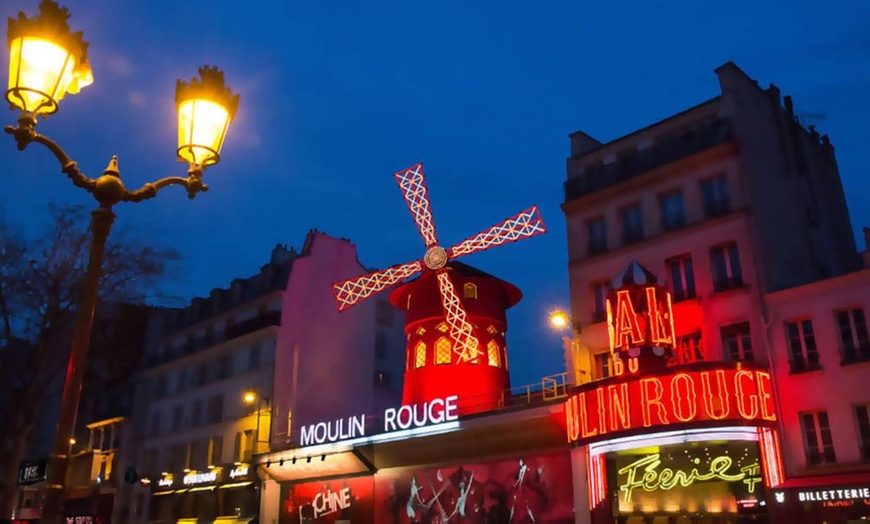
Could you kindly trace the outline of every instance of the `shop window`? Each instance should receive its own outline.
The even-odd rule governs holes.
[[[452,343],[445,337],[440,337],[435,344],[435,364],[450,364],[451,362]]]
[[[870,462],[870,406],[866,405],[860,405],[854,407],[859,437],[859,442],[862,460],[866,462]]]
[[[692,257],[688,254],[667,259],[666,264],[671,283],[673,302],[678,302],[695,298],[696,294]]]
[[[713,277],[713,287],[716,292],[720,292],[739,287],[743,285],[743,281],[738,248],[736,243],[732,242],[711,248],[709,252]]]
[[[800,415],[802,422],[807,465],[812,466],[836,463],[836,459],[827,412],[825,411],[802,413]]]
[[[861,308],[852,308],[854,309],[841,310],[836,312],[836,318],[838,327],[841,351],[842,364],[847,364],[866,360],[870,359],[870,338],[863,309]]]
[[[601,280],[590,284],[590,290],[592,297],[592,305],[593,323],[602,322],[606,320],[606,302],[607,296],[612,286],[612,282],[609,280]]]
[[[725,357],[732,361],[750,361],[754,360],[750,331],[750,326],[748,322],[741,323],[722,327],[721,332],[723,341],[723,345],[726,353]]]
[[[786,334],[790,350],[790,355],[791,373],[797,373],[807,371],[816,370],[821,368],[814,334],[813,324],[811,319],[800,319],[786,322]]]
[[[498,344],[494,341],[490,340],[487,345],[487,357],[488,365],[494,367],[499,367],[499,348]]]
[[[678,338],[675,358],[676,357],[677,363],[682,364],[704,361],[705,357],[704,348],[701,333],[696,332]]]
[[[414,368],[419,368],[424,367],[426,362],[426,344],[421,341],[416,345],[415,349]]]
[[[472,283],[465,283],[463,287],[464,293],[464,298],[469,299],[478,299],[477,290],[477,286]]]
[[[610,377],[612,373],[612,357],[610,353],[600,353],[602,354],[595,355],[596,375],[599,379],[602,379]]]

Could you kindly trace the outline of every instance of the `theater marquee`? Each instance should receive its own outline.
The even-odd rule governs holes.
[[[644,430],[675,429],[718,422],[770,426],[776,421],[770,374],[760,367],[743,363],[700,363],[666,369],[654,374],[625,375],[585,385],[576,389],[566,402],[568,442],[586,443]]]

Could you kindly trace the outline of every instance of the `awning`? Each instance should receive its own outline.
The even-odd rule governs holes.
[[[153,495],[156,496],[166,495],[171,494],[176,492],[173,490],[168,491],[154,492]]]
[[[870,471],[864,471],[860,472],[844,473],[828,475],[821,475],[789,478],[780,486],[776,489],[801,488],[824,487],[859,484],[870,484]]]
[[[214,522],[214,524],[246,524],[252,520],[252,517],[244,518],[246,517],[232,516],[223,516],[217,518]]]
[[[217,487],[214,485],[210,485],[212,486],[208,486],[194,487],[189,489],[190,492],[205,491],[211,491],[215,489]]]
[[[227,489],[247,486],[252,484],[252,481],[243,481],[245,482],[241,482],[225,484],[219,486],[219,489]]]

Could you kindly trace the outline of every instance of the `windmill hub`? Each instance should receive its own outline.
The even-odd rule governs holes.
[[[440,269],[446,265],[448,258],[446,250],[439,246],[434,246],[428,249],[424,257],[424,261],[427,267],[433,270]]]

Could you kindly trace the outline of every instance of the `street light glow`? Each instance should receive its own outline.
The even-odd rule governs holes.
[[[244,393],[243,397],[243,401],[247,404],[253,404],[255,401],[257,397],[254,391],[248,391]]]
[[[549,319],[551,327],[558,330],[563,330],[569,325],[570,321],[568,314],[562,310],[556,310],[552,312],[551,311]]]

